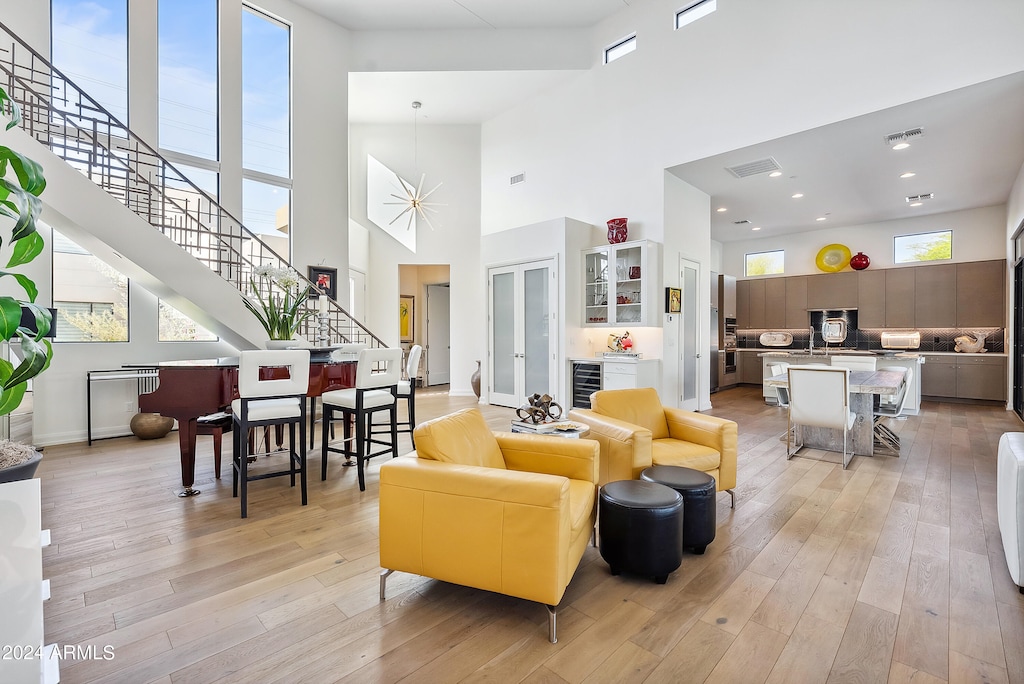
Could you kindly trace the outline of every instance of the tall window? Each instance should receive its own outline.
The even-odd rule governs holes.
[[[217,0],[160,0],[158,10],[159,80],[159,140],[162,149],[208,160],[218,160],[218,75],[218,41]]]
[[[128,342],[128,278],[68,239],[53,230],[53,298],[58,317],[56,342]]]
[[[78,0],[51,0],[52,63],[101,105],[123,123],[128,123],[127,0],[91,0],[85,3]],[[64,103],[56,102],[57,108],[65,108]]]
[[[290,161],[290,30],[288,26],[246,6],[242,15],[242,97],[243,223],[253,232],[284,238],[285,249],[280,250],[278,245],[272,245],[284,257],[288,258],[287,240],[290,211],[291,166]]]
[[[218,337],[175,308],[161,300],[159,304],[159,341],[216,341]]]

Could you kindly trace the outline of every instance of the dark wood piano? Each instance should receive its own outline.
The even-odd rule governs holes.
[[[198,495],[200,490],[194,489],[195,457],[197,422],[199,417],[230,409],[230,402],[238,398],[237,383],[238,357],[215,359],[164,362],[153,364],[134,364],[130,367],[158,368],[158,386],[154,391],[139,395],[139,409],[143,412],[151,412],[174,418],[178,423],[183,491],[178,494],[183,497]],[[313,354],[311,358],[308,394],[312,403],[325,391],[353,387],[355,383],[356,355],[349,359],[333,360],[326,354]],[[315,418],[315,410],[309,410],[311,425]]]

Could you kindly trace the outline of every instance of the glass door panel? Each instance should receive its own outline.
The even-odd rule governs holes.
[[[511,397],[516,396],[515,375],[515,271],[499,272],[492,271],[491,282],[491,311],[492,321],[491,380],[493,392]]]
[[[699,406],[698,394],[699,390],[700,364],[699,346],[700,328],[698,316],[698,302],[699,264],[682,258],[680,272],[680,278],[682,293],[680,322],[680,376],[681,408],[694,411],[698,410]]]
[[[554,394],[554,388],[551,384],[551,366],[550,351],[551,329],[550,291],[549,284],[550,276],[549,269],[545,266],[538,268],[531,268],[524,270],[524,321],[525,379],[524,394],[543,393]]]

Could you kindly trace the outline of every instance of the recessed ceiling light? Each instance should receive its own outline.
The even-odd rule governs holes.
[[[819,222],[826,221],[827,219],[828,218],[823,216],[821,217],[817,217],[815,220]]]
[[[917,174],[914,172],[906,172],[902,174],[899,177],[904,179],[907,178],[913,177]]]
[[[894,150],[902,150],[910,147],[910,144],[905,142],[901,142],[892,146],[893,151]]]
[[[769,174],[769,177],[773,178],[778,177],[782,175],[782,171],[774,171]]]
[[[752,228],[752,231],[757,231],[761,230],[761,227],[757,226]]]
[[[911,207],[918,207],[923,205],[923,202],[917,201],[916,202],[912,202],[908,205]]]
[[[803,197],[804,196],[803,193],[796,193],[792,195],[793,200],[794,199],[798,199]]]
[[[727,211],[727,208],[725,207],[719,207],[717,210],[717,212],[721,213]]]

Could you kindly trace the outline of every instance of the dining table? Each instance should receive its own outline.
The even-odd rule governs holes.
[[[874,451],[874,406],[876,397],[898,395],[905,381],[906,369],[897,367],[875,370],[851,370],[849,376],[850,400],[849,406],[856,416],[856,421],[850,433],[853,453],[860,455],[872,455]],[[843,431],[830,428],[803,427],[801,433],[804,446],[835,451],[843,451]],[[788,373],[781,373],[764,379],[766,386],[788,388]]]

